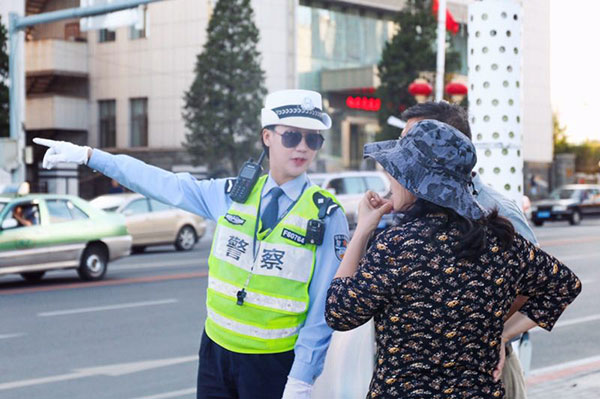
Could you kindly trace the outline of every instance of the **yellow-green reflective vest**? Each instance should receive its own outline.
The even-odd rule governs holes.
[[[336,200],[330,193],[316,186],[306,188],[297,202],[272,230],[257,233],[256,247],[257,255],[254,260],[253,245],[255,231],[260,232],[261,222],[257,217],[262,190],[267,178],[266,174],[258,180],[245,204],[233,203],[227,213],[218,220],[209,258],[209,277],[207,299],[207,316],[205,331],[212,340],[228,350],[240,353],[277,353],[293,349],[300,329],[305,320],[309,303],[308,289],[314,270],[316,245],[304,244],[308,220],[318,218],[319,208],[314,204],[313,195],[317,192]],[[237,304],[237,294],[244,286],[246,294],[242,307]]]

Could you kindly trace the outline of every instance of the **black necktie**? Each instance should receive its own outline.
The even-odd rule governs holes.
[[[272,229],[275,225],[277,221],[279,212],[278,203],[279,197],[283,194],[283,190],[279,187],[273,187],[270,192],[271,196],[270,202],[267,204],[261,217],[262,223],[262,231],[266,231],[268,229]]]

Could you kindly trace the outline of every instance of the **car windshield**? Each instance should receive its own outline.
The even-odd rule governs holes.
[[[576,194],[580,191],[579,190],[569,189],[560,189],[560,188],[555,190],[550,194],[550,198],[558,200],[559,199],[568,199],[577,198]]]
[[[314,177],[310,177],[311,182],[316,185],[321,187],[325,179],[324,178]]]
[[[0,213],[5,206],[6,206],[6,202],[0,202]]]

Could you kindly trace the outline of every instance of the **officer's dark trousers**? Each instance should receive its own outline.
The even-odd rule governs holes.
[[[293,351],[274,354],[242,354],[229,351],[216,344],[203,332],[199,355],[199,365],[197,387],[197,399],[281,399],[294,358]]]

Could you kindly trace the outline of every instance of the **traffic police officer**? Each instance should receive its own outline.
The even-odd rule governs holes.
[[[232,179],[197,180],[188,173],[172,173],[146,164],[129,156],[109,154],[100,150],[68,143],[36,138],[35,142],[49,147],[43,161],[44,168],[51,168],[61,161],[86,164],[134,191],[155,199],[203,216],[217,222],[209,262],[209,276],[207,298],[207,318],[200,348],[197,398],[229,398],[252,399],[309,398],[314,380],[321,373],[331,333],[324,319],[325,298],[328,286],[337,269],[348,240],[348,227],[342,208],[330,193],[312,184],[305,173],[323,143],[320,131],[331,128],[331,119],[322,109],[321,95],[315,91],[297,90],[284,90],[269,94],[261,114],[263,144],[268,152],[270,172],[256,181],[244,203],[231,200]]]

